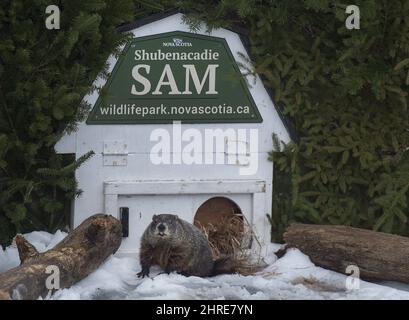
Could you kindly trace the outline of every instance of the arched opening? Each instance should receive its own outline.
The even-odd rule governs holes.
[[[198,209],[195,215],[194,224],[202,230],[206,235],[212,247],[215,257],[224,254],[235,254],[242,246],[244,224],[242,212],[239,206],[231,200],[225,197],[214,197],[204,202]]]

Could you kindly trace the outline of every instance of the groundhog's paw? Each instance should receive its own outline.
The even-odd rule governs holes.
[[[146,275],[146,277],[149,276],[149,271],[143,270],[141,272],[137,273],[138,278],[144,278]]]

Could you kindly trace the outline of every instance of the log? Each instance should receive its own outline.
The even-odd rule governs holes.
[[[397,281],[409,283],[409,238],[401,236],[389,234],[345,226],[313,225],[303,224],[294,224],[288,227],[284,235],[284,239],[288,247],[295,247],[301,250],[304,254],[308,255],[313,263],[319,266],[345,274],[347,266],[352,265],[359,266],[360,278],[371,280],[384,280]]]
[[[121,243],[122,237],[122,230],[120,221],[111,216],[103,214],[96,214],[87,219],[75,229],[64,239],[53,248],[43,253],[39,253],[24,237],[20,235],[16,236],[15,240],[19,253],[21,262],[20,266],[14,268],[0,274],[0,300],[11,299],[35,299],[45,296],[51,292],[46,286],[47,280],[52,275],[56,273],[45,270],[50,266],[56,266],[59,270],[59,284],[60,288],[67,288],[86,277],[105,261],[107,257],[116,252]]]

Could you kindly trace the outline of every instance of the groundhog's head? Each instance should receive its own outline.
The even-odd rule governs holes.
[[[177,215],[167,214],[161,214],[159,215],[153,215],[151,224],[150,225],[151,230],[155,237],[159,239],[167,239],[171,238],[176,235],[177,229],[177,223],[178,217]]]

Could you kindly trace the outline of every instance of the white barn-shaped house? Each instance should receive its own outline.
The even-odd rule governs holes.
[[[209,34],[205,28],[193,34],[183,21],[181,12],[156,15],[121,28],[133,32],[134,40],[125,47],[118,60],[112,55],[109,60],[111,76],[108,80],[96,79],[96,85],[109,87],[103,95],[96,91],[85,98],[93,107],[86,122],[80,123],[76,132],[65,136],[56,144],[58,153],[75,153],[77,159],[92,149],[96,154],[76,171],[76,177],[83,192],[73,203],[72,226],[76,227],[86,218],[96,213],[103,212],[121,218],[124,228],[124,237],[118,254],[138,254],[141,236],[154,214],[173,213],[192,223],[199,210],[214,211],[213,218],[217,220],[218,213],[231,203],[233,210],[239,210],[250,224],[258,241],[252,241],[255,250],[263,249],[270,241],[270,225],[266,216],[271,213],[272,197],[273,163],[267,159],[272,147],[272,132],[285,143],[290,141],[289,127],[274,105],[271,93],[264,87],[260,78],[249,75],[247,82],[240,74],[239,67],[250,60],[241,34],[225,29],[215,29]],[[143,107],[154,107],[148,113],[144,114]]]

